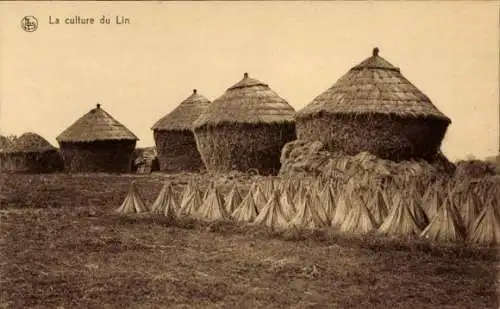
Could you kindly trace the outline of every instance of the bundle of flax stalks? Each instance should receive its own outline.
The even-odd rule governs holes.
[[[367,152],[362,152],[355,155],[347,155],[340,153],[335,153],[327,151],[324,144],[319,141],[310,142],[298,140],[286,144],[282,150],[280,176],[288,176],[307,175],[330,178],[361,177],[366,173],[370,174],[371,178],[385,179],[389,178],[394,179],[399,182],[408,182],[415,178],[430,179],[434,179],[443,174],[447,174],[445,165],[439,163],[431,164],[424,160],[417,160],[396,162],[379,158]]]

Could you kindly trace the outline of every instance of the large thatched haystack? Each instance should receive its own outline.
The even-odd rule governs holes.
[[[131,167],[132,153],[138,139],[134,134],[105,111],[98,104],[95,108],[80,118],[72,125],[64,131],[56,138],[59,143],[66,171],[71,173],[84,172],[108,172],[125,173],[130,172]]]
[[[197,172],[204,168],[204,164],[198,151],[194,134],[192,130],[193,123],[206,109],[210,103],[208,99],[197,93],[196,88],[189,97],[183,101],[171,112],[156,122],[152,128],[158,154],[158,158],[160,166],[160,170],[166,172],[179,172],[184,171]]]
[[[284,144],[296,138],[294,118],[295,111],[288,103],[271,89],[268,85],[250,77],[245,73],[244,78],[225,92],[222,96],[215,100],[199,118],[194,122],[194,130],[198,147],[205,165],[209,171],[224,172],[235,170],[246,172],[250,169],[256,169],[262,174],[276,174],[280,168],[280,153]]]
[[[451,120],[439,111],[426,96],[401,74],[400,70],[378,55],[378,49],[374,48],[372,56],[351,69],[330,88],[318,96],[308,105],[297,113],[297,134],[299,139],[314,141],[319,140],[325,143],[329,151],[346,153],[353,155],[363,151],[369,152],[379,157],[396,161],[417,158],[426,158],[437,153]]]
[[[0,151],[0,171],[6,173],[39,173],[56,172],[62,170],[62,162],[58,150],[42,137],[35,133],[29,132],[23,134],[12,143],[13,144],[8,143],[6,148]]]

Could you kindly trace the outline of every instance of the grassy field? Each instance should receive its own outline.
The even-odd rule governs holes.
[[[2,175],[0,179],[0,281],[1,287],[0,308],[385,308],[498,308],[497,291],[497,269],[499,260],[496,249],[455,245],[440,246],[419,240],[406,241],[367,236],[362,238],[345,236],[330,230],[314,231],[276,232],[251,226],[240,226],[225,222],[208,223],[186,219],[169,223],[165,218],[151,215],[118,215],[111,213],[125,197],[132,176],[91,175],[87,176],[53,175]],[[135,176],[139,193],[147,203],[151,203],[161,189],[162,179],[157,176]],[[188,176],[168,176],[179,183],[185,183]]]

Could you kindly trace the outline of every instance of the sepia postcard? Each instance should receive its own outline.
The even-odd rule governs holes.
[[[0,308],[110,309],[199,308],[418,308],[499,308],[500,176],[500,1],[0,1]]]

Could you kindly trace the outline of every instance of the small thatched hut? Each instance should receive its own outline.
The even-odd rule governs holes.
[[[138,139],[133,133],[104,110],[98,104],[95,108],[80,118],[72,125],[64,131],[57,137],[60,147],[66,171],[71,173],[80,172],[97,172],[126,173],[130,172],[131,167],[132,153]]]
[[[6,173],[44,173],[62,171],[62,162],[58,150],[42,137],[35,133],[28,132],[23,134],[12,143],[2,150],[0,152],[0,171]]]
[[[438,110],[426,96],[401,74],[400,69],[394,66],[380,56],[378,48],[374,48],[372,56],[352,68],[330,88],[318,96],[309,104],[296,114],[298,140],[319,140],[327,145],[328,150],[354,155],[365,150],[379,157],[396,161],[417,158],[431,157],[437,153],[451,120]]]
[[[204,168],[203,162],[197,148],[195,137],[192,130],[193,123],[206,109],[210,103],[208,99],[201,95],[194,89],[192,94],[178,105],[174,110],[156,122],[152,128],[158,155],[158,159],[161,171],[168,172],[179,172],[184,171],[197,172]]]
[[[288,103],[271,89],[268,85],[249,77],[246,72],[242,80],[230,88],[220,97],[211,103],[207,109],[194,123],[194,130],[198,147],[205,165],[209,171],[226,172],[232,170],[237,170],[245,172],[252,168],[257,170],[262,174],[276,174],[280,168],[280,153],[284,144],[296,138],[294,117],[295,111]]]

